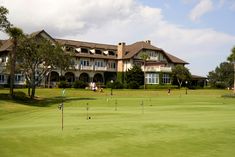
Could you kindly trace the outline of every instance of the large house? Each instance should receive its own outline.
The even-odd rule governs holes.
[[[73,56],[72,60],[74,64],[74,68],[66,71],[62,71],[58,69],[53,69],[50,76],[50,84],[55,85],[59,80],[60,76],[64,75],[66,80],[71,83],[77,80],[81,80],[87,82],[96,82],[105,83],[109,81],[119,79],[120,82],[124,78],[125,72],[129,69],[134,65],[138,65],[141,66],[142,70],[146,72],[145,78],[146,80],[146,84],[169,84],[172,82],[171,75],[172,69],[175,65],[179,64],[184,65],[188,63],[166,52],[162,49],[152,45],[150,40],[145,41],[141,41],[128,45],[123,42],[118,43],[117,45],[113,45],[71,40],[61,39],[54,39],[46,32],[43,30],[30,34],[36,36],[40,36],[50,40],[55,41],[62,45],[63,50],[66,52],[73,52]],[[6,85],[9,81],[9,74],[6,69],[6,67],[8,60],[8,55],[12,48],[12,42],[9,40],[0,40],[0,85]],[[25,85],[25,81],[23,73],[16,73],[15,76],[15,85]],[[143,65],[143,61],[141,58],[141,53],[145,53],[149,55],[149,58],[146,62],[145,68]],[[47,84],[48,78],[41,83]]]

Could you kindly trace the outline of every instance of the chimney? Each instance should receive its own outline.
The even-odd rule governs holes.
[[[118,58],[120,59],[124,57],[125,53],[125,46],[126,46],[125,42],[120,42],[122,43],[118,43],[117,52]]]
[[[145,42],[150,45],[151,45],[151,40],[146,40]]]

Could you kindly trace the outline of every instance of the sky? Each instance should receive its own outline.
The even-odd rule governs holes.
[[[60,38],[110,44],[116,44],[120,42],[125,42],[129,44],[139,41],[151,40],[152,45],[163,49],[167,52],[180,58],[190,63],[187,67],[193,75],[207,76],[209,71],[211,71],[228,57],[231,52],[232,47],[235,46],[235,0],[115,0],[23,0],[0,0],[0,4],[9,10],[8,18],[11,23],[18,27],[22,28],[25,33],[29,33],[43,29],[55,38]],[[0,38],[7,38],[6,34],[0,33]]]

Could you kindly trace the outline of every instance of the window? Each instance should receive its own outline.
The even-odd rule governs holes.
[[[1,75],[0,73],[0,82],[4,82],[4,75]]]
[[[1,57],[0,60],[0,62],[4,63],[5,61],[6,63],[6,57]]]
[[[170,84],[171,82],[169,74],[163,74],[162,81],[162,83],[166,84]]]
[[[22,82],[23,80],[23,75],[21,74],[15,74],[15,82]]]
[[[96,61],[95,62],[95,66],[98,67],[104,67],[104,62],[99,60],[98,60]]]
[[[89,60],[81,60],[80,62],[82,66],[89,66]]]
[[[155,73],[147,73],[145,78],[146,80],[146,84],[159,84],[159,74]]]
[[[109,62],[109,68],[114,69],[116,69],[116,63],[114,62]]]

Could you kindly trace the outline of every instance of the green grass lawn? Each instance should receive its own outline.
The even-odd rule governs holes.
[[[172,90],[171,95],[167,95],[167,90],[156,91],[152,90],[113,90],[114,95],[110,97],[110,90],[107,89],[102,93],[83,90],[66,89],[64,115],[64,131],[61,130],[61,112],[57,107],[61,102],[61,89],[37,89],[38,100],[29,103],[22,100],[13,101],[8,99],[7,94],[8,90],[0,89],[0,156],[3,157],[101,157],[231,157],[235,156],[235,98],[222,98],[221,95],[230,93],[232,91],[220,90],[190,90],[186,96],[184,90]],[[88,114],[91,119],[87,121],[87,102],[89,107]]]

